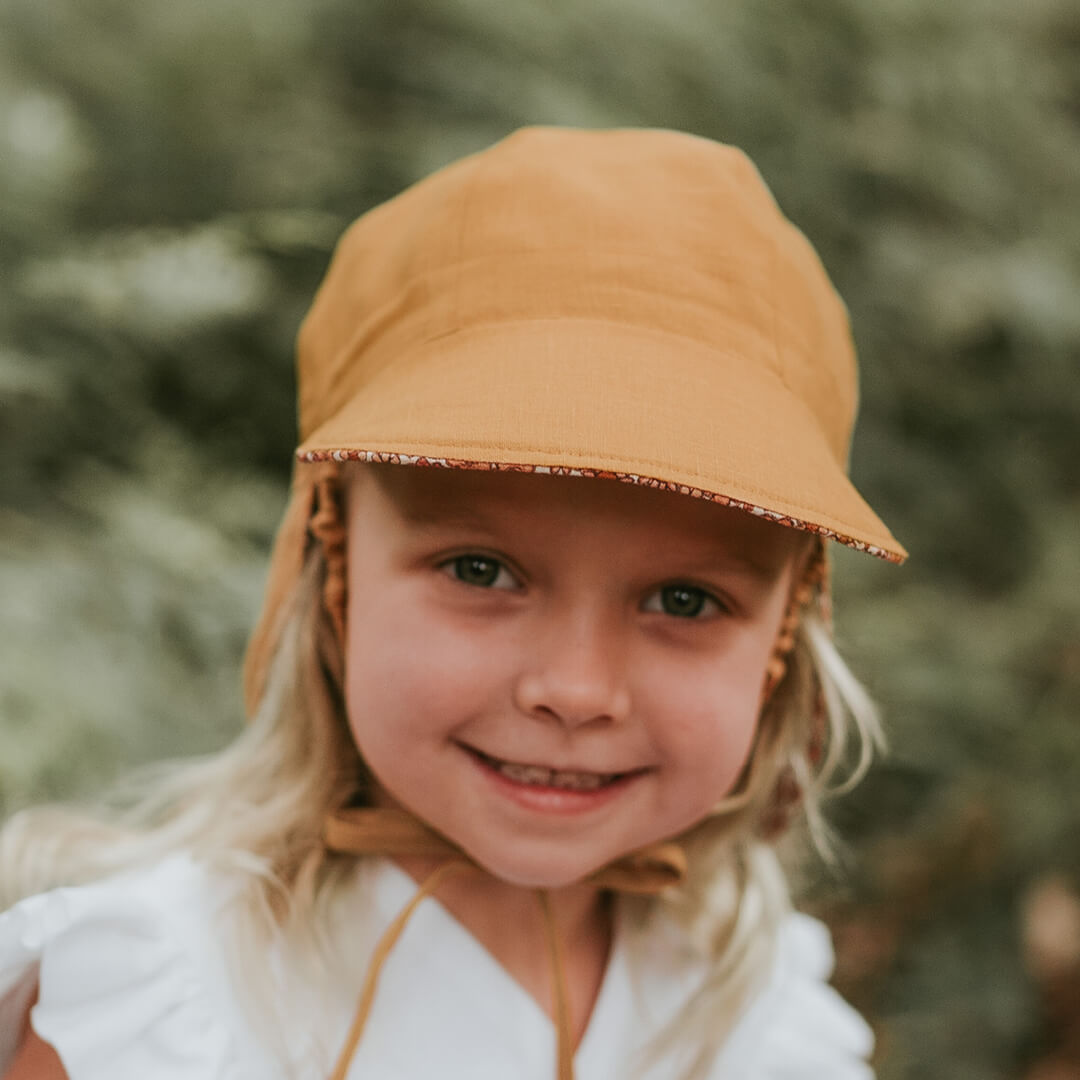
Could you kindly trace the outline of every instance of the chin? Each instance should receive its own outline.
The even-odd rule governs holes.
[[[568,860],[564,854],[557,858],[547,857],[527,858],[522,851],[509,856],[505,853],[469,851],[470,857],[494,877],[507,884],[522,888],[537,889],[559,889],[581,884],[589,876],[611,861]]]

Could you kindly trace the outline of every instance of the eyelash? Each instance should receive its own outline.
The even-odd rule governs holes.
[[[730,606],[702,587],[683,583],[672,583],[659,588],[649,595],[641,609],[647,612],[668,615],[673,618],[695,621],[720,614],[730,614]],[[519,586],[518,579],[501,560],[481,553],[466,553],[447,560],[439,565],[439,569],[446,571],[457,581],[469,587],[483,589],[500,589],[515,588]],[[689,613],[666,610],[664,606],[665,599],[673,600],[677,603],[686,598],[699,603],[696,609]],[[481,564],[493,571],[495,576],[489,581],[469,580],[470,564],[473,571]],[[496,585],[504,575],[512,584]]]

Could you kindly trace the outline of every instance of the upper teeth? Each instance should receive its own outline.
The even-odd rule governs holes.
[[[501,773],[518,782],[538,786],[550,786],[581,790],[594,790],[607,783],[613,778],[614,774],[601,774],[555,770],[542,766],[500,762],[492,759],[491,762]]]

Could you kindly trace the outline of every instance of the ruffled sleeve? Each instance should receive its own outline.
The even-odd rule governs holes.
[[[72,1080],[248,1080],[232,1042],[229,1004],[206,957],[214,956],[211,902],[203,872],[186,856],[176,856],[145,870],[82,887],[64,888],[26,899],[0,917],[0,1074],[14,1056],[26,1007],[37,985],[39,998],[31,1013],[32,1028],[56,1050]]]
[[[743,1075],[761,1080],[873,1080],[874,1073],[868,1062],[874,1047],[874,1036],[867,1022],[828,983],[835,961],[828,928],[808,915],[792,914],[781,929],[775,966],[769,983],[736,1028],[724,1058],[745,1062]]]

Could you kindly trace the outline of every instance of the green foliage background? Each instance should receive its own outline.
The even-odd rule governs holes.
[[[338,234],[350,218],[434,168],[529,122],[679,127],[742,145],[818,248],[851,309],[864,370],[863,412],[853,457],[856,481],[914,554],[903,570],[839,553],[837,579],[838,637],[887,711],[893,753],[833,816],[853,843],[846,876],[821,881],[810,899],[836,927],[840,984],[877,1026],[883,1079],[1035,1077],[1048,1059],[1070,1061],[1065,1028],[1023,950],[1032,890],[1060,877],[1066,892],[1080,884],[1080,734],[1080,365],[1080,8],[1068,0],[664,0],[557,0],[531,5],[486,0],[218,0],[5,0],[0,20],[0,811],[43,797],[86,793],[136,761],[220,746],[240,725],[238,665],[284,493],[293,429],[292,338]]]

